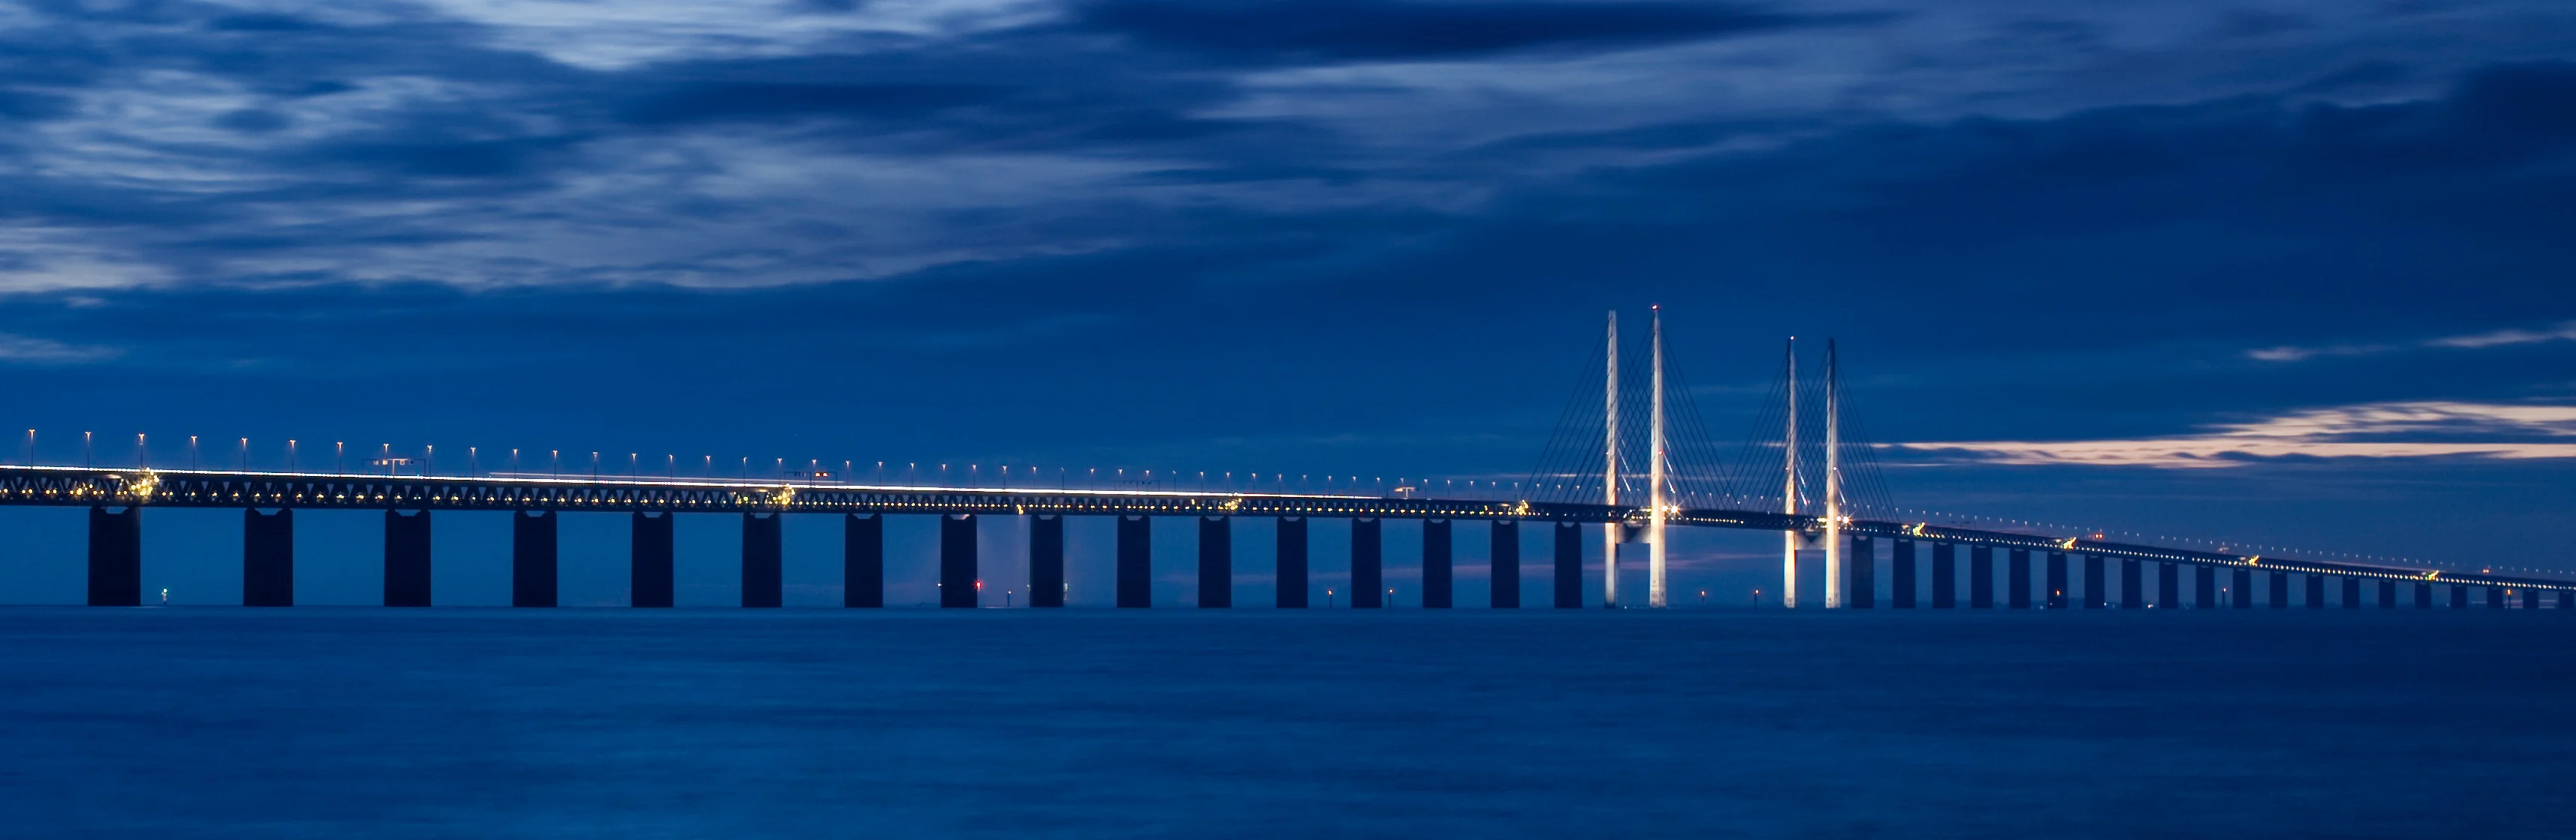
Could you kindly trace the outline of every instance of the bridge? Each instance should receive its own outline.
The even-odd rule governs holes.
[[[1691,434],[1674,432],[1659,317],[1650,344],[1650,385],[1643,397],[1621,386],[1615,313],[1608,329],[1599,413],[1570,410],[1557,438],[1591,442],[1550,448],[1601,459],[1597,475],[1541,466],[1520,499],[1466,499],[1322,493],[1071,488],[873,486],[832,480],[354,474],[323,472],[39,466],[0,466],[0,505],[88,506],[88,604],[141,605],[142,511],[151,508],[242,508],[244,605],[293,605],[294,512],[299,509],[383,510],[385,606],[430,606],[432,514],[441,511],[512,511],[512,605],[546,608],[557,604],[557,522],[565,512],[623,512],[631,515],[631,604],[639,608],[673,605],[673,517],[684,514],[736,515],[742,518],[741,606],[776,607],[783,603],[782,516],[839,515],[843,529],[844,607],[883,607],[886,516],[938,517],[940,606],[978,607],[979,517],[1026,517],[1031,607],[1063,607],[1065,517],[1115,518],[1117,606],[1151,607],[1151,527],[1155,517],[1191,517],[1197,525],[1198,607],[1232,607],[1236,517],[1275,518],[1275,607],[1308,608],[1309,520],[1350,519],[1352,608],[1385,607],[1383,524],[1391,519],[1421,522],[1421,605],[1451,608],[1454,523],[1482,521],[1489,526],[1490,608],[1521,608],[1522,533],[1536,526],[1548,537],[1553,608],[1584,608],[1584,531],[1597,531],[1603,558],[1604,606],[1620,606],[1616,575],[1623,545],[1643,543],[1649,567],[1648,607],[1664,607],[1664,549],[1668,527],[1753,530],[1784,534],[1784,604],[1795,607],[1798,568],[1823,556],[1827,608],[1895,608],[1914,609],[1928,587],[1932,609],[1958,608],[1960,549],[1966,548],[1968,609],[2112,607],[2107,563],[2118,561],[2120,608],[2148,608],[2145,570],[2156,570],[2155,608],[2254,608],[2256,574],[2264,575],[2267,606],[2290,607],[2295,575],[2303,605],[2323,608],[2331,585],[2343,607],[2359,607],[2367,584],[2376,606],[2430,608],[2444,589],[2449,607],[2576,608],[2576,580],[2214,552],[2106,540],[2097,535],[2036,534],[1874,518],[1854,513],[1853,475],[1843,402],[1829,344],[1824,375],[1813,390],[1797,378],[1794,343],[1785,360],[1778,441],[1747,449],[1776,454],[1778,469],[1754,456],[1700,490],[1689,489]],[[1779,508],[1741,503],[1740,484],[1776,473]],[[1800,397],[1818,390],[1824,412],[1800,412]],[[1621,415],[1643,401],[1644,430]],[[1641,436],[1646,466],[1635,470],[1633,441]],[[1821,427],[1821,442],[1801,444],[1811,427]]]

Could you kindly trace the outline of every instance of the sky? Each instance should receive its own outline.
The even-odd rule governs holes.
[[[587,464],[813,461],[1142,472],[1517,481],[1539,460],[1614,308],[1634,327],[1660,305],[1672,358],[1716,441],[1753,437],[1786,337],[1836,339],[1853,411],[1879,446],[1892,503],[1932,520],[2031,524],[2459,565],[2576,570],[2562,533],[2576,484],[2576,78],[2576,11],[2553,2],[2019,3],[1386,2],[918,2],[62,2],[0,4],[0,421],[35,430],[38,460],[115,462],[189,460],[283,468],[289,438],[309,467],[329,442],[501,469],[508,448]],[[19,558],[0,565],[0,602],[78,600],[78,521],[59,511],[0,511]],[[231,519],[169,511],[148,573],[207,603],[238,596]],[[372,599],[372,520],[312,516],[299,540],[305,595],[354,603]],[[1675,587],[1745,591],[1776,566],[1776,537],[1699,535]],[[728,524],[687,525],[710,603],[724,600]],[[819,559],[790,583],[831,590],[838,572]],[[493,557],[472,535],[454,539],[462,570]]]

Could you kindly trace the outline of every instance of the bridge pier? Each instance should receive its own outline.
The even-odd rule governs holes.
[[[671,608],[675,603],[674,530],[675,514],[668,512],[651,513],[638,511],[630,515],[630,606],[637,608]]]
[[[1848,558],[1845,563],[1848,583],[1845,589],[1845,601],[1847,608],[1860,609],[1874,609],[1876,605],[1876,592],[1875,577],[1876,565],[1874,540],[1865,536],[1850,537]]]
[[[2379,607],[2385,609],[2396,607],[2397,596],[2396,583],[2392,580],[2380,580],[2377,586],[2377,599]]]
[[[2143,609],[2145,605],[2142,569],[2141,560],[2124,556],[2121,560],[2121,608],[2126,609]]]
[[[1212,517],[1202,516],[1198,518],[1198,546],[1197,605],[1201,608],[1231,608],[1232,581],[1231,518],[1223,516]]]
[[[1386,591],[1383,582],[1382,529],[1383,519],[1354,519],[1351,523],[1351,601],[1353,608],[1384,608]]]
[[[2469,587],[2462,584],[2452,584],[2450,588],[2449,606],[2454,609],[2466,609],[2470,607]]]
[[[1581,529],[1578,524],[1570,522],[1557,522],[1554,529],[1553,562],[1553,605],[1559,609],[1579,609],[1582,605],[1582,588]]]
[[[2491,609],[2503,609],[2505,605],[2505,595],[2502,587],[2492,586],[2486,586],[2486,606]]]
[[[1489,607],[1495,609],[1515,609],[1521,606],[1519,565],[1520,553],[1519,546],[1520,524],[1517,520],[1497,520],[1492,523],[1489,547]]]
[[[1427,520],[1423,522],[1422,607],[1428,609],[1443,609],[1452,607],[1452,524],[1450,520]]]
[[[2179,567],[2173,562],[2165,561],[2158,564],[2157,606],[2161,609],[2182,609],[2184,601],[2179,581]]]
[[[2527,610],[2536,610],[2541,608],[2539,590],[2527,587],[2520,591],[2522,607]]]
[[[978,524],[974,514],[942,514],[940,518],[939,540],[940,558],[940,607],[945,608],[974,608],[979,606],[978,577]]]
[[[844,581],[843,604],[845,608],[883,608],[883,514],[858,515],[844,514]]]
[[[2068,576],[2068,559],[2066,553],[2053,551],[2046,554],[2046,581],[2047,593],[2045,603],[2047,609],[2067,609],[2069,604],[2068,592],[2070,588]]]
[[[2326,607],[2325,576],[2312,572],[2304,575],[2305,605],[2312,610]]]
[[[2107,580],[2104,565],[2104,557],[2100,555],[2084,554],[2085,586],[2084,598],[2086,609],[2102,609],[2108,606]]]
[[[1915,541],[1908,539],[1893,539],[1891,553],[1891,608],[1910,609],[1917,607],[1918,589]]]
[[[2215,569],[2211,566],[2194,564],[2194,578],[2196,605],[2199,609],[2214,609],[2218,606]]]
[[[2268,599],[2270,608],[2282,609],[2290,607],[2290,597],[2289,576],[2287,572],[2276,571],[2269,573],[2268,586]]]
[[[1970,604],[1972,609],[1992,609],[1994,605],[1994,584],[1993,551],[1991,546],[1981,544],[1970,546]]]
[[[2343,608],[2353,609],[2361,607],[2361,583],[2359,578],[2346,576],[2342,579],[2340,596]]]
[[[513,515],[513,573],[512,606],[517,607],[556,607],[558,603],[558,531],[559,515],[553,511],[518,510]]]
[[[2028,609],[2032,606],[2031,593],[2031,574],[2030,551],[2025,548],[2010,548],[2007,555],[2007,585],[2008,591],[2007,604],[2010,609]]]
[[[783,606],[783,513],[745,512],[742,517],[741,602],[743,608],[775,608]],[[969,538],[970,580],[972,540],[971,532]]]
[[[294,534],[292,509],[281,508],[264,515],[258,508],[246,508],[244,526],[243,607],[284,607],[294,605]]]
[[[2413,598],[2415,607],[2419,609],[2430,609],[2434,606],[2433,599],[2433,586],[2428,583],[2419,583],[2414,584]]]
[[[2576,609],[2576,591],[2560,591],[2557,596],[2557,608],[2564,610]]]
[[[1028,605],[1033,608],[1062,608],[1068,591],[1064,570],[1065,520],[1061,515],[1038,515],[1029,516],[1029,588]]]
[[[1152,600],[1151,575],[1150,517],[1122,515],[1117,518],[1116,539],[1116,605],[1120,608],[1150,608]]]
[[[139,507],[127,506],[112,512],[105,506],[92,506],[89,515],[88,543],[87,604],[91,606],[140,606],[142,593]]]
[[[1936,609],[1955,609],[1957,589],[1955,563],[1955,544],[1947,541],[1935,541],[1932,547],[1932,607]]]
[[[1282,609],[1303,609],[1309,606],[1309,574],[1308,521],[1301,517],[1283,517],[1277,520],[1275,574],[1275,607]]]
[[[429,607],[432,601],[431,528],[431,511],[420,510],[409,513],[390,509],[385,511],[383,604],[388,607]]]
[[[2254,607],[2253,580],[2251,569],[2235,568],[2231,570],[2231,607],[2238,609],[2250,609]]]

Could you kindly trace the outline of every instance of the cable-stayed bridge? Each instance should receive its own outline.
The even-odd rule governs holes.
[[[1065,517],[1116,519],[1116,605],[1152,606],[1152,519],[1191,516],[1198,529],[1198,607],[1232,607],[1235,517],[1276,518],[1276,607],[1309,607],[1309,520],[1350,519],[1351,607],[1385,607],[1383,522],[1421,521],[1421,605],[1452,607],[1453,523],[1483,520],[1489,528],[1490,607],[1520,608],[1524,528],[1546,534],[1553,607],[1584,608],[1585,542],[1600,543],[1604,606],[1665,606],[1665,535],[1673,526],[1771,531],[1783,534],[1783,604],[1794,607],[1899,608],[1959,606],[1961,549],[1965,550],[1967,608],[2112,607],[2109,563],[2118,562],[2118,607],[2150,607],[2144,575],[2153,566],[2155,608],[2254,608],[2259,573],[2268,607],[2326,606],[2331,585],[2341,606],[2377,605],[2431,607],[2440,588],[2450,607],[2576,608],[2576,580],[2203,551],[2067,535],[1942,526],[1875,515],[1894,510],[1888,486],[1842,390],[1830,341],[1820,375],[1800,377],[1793,341],[1766,409],[1733,458],[1725,459],[1664,353],[1659,315],[1645,340],[1645,374],[1623,376],[1616,314],[1598,356],[1600,377],[1579,386],[1518,499],[1475,499],[1327,493],[1076,488],[883,486],[809,477],[771,481],[637,476],[573,478],[516,474],[386,475],[321,472],[0,465],[0,505],[88,507],[88,604],[106,606],[142,604],[142,510],[155,507],[243,509],[243,603],[257,607],[294,604],[294,510],[363,509],[384,511],[384,605],[429,606],[433,570],[429,523],[435,510],[512,511],[512,604],[539,608],[557,604],[557,525],[561,512],[621,512],[631,515],[631,604],[662,608],[673,604],[673,516],[723,513],[742,517],[742,606],[780,607],[783,593],[782,516],[837,513],[843,521],[844,606],[883,606],[885,516],[938,517],[940,605],[979,606],[978,517],[1026,517],[1030,607],[1065,605]],[[1644,599],[1619,592],[1619,564],[1640,551],[1649,573]],[[1822,597],[1797,592],[1800,566],[1822,564]]]

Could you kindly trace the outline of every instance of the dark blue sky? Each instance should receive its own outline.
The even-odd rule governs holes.
[[[252,440],[254,464],[282,467],[283,440],[590,453],[1299,473],[1520,478],[1537,459],[1606,310],[1665,305],[1675,353],[1721,441],[1743,437],[1787,335],[1838,337],[1866,425],[1888,451],[1892,490],[1909,507],[2441,561],[2576,568],[2562,545],[2576,431],[2576,14],[2558,3],[2156,3],[2094,10],[2047,3],[1285,2],[241,2],[22,2],[0,12],[0,422],[39,430],[44,458],[78,459],[77,433],[152,434],[156,461],[184,459],[179,439]],[[70,569],[68,536],[0,576],[0,601],[49,600]],[[1699,549],[1676,583],[1759,579],[1765,541]],[[230,548],[155,571],[228,586]]]

